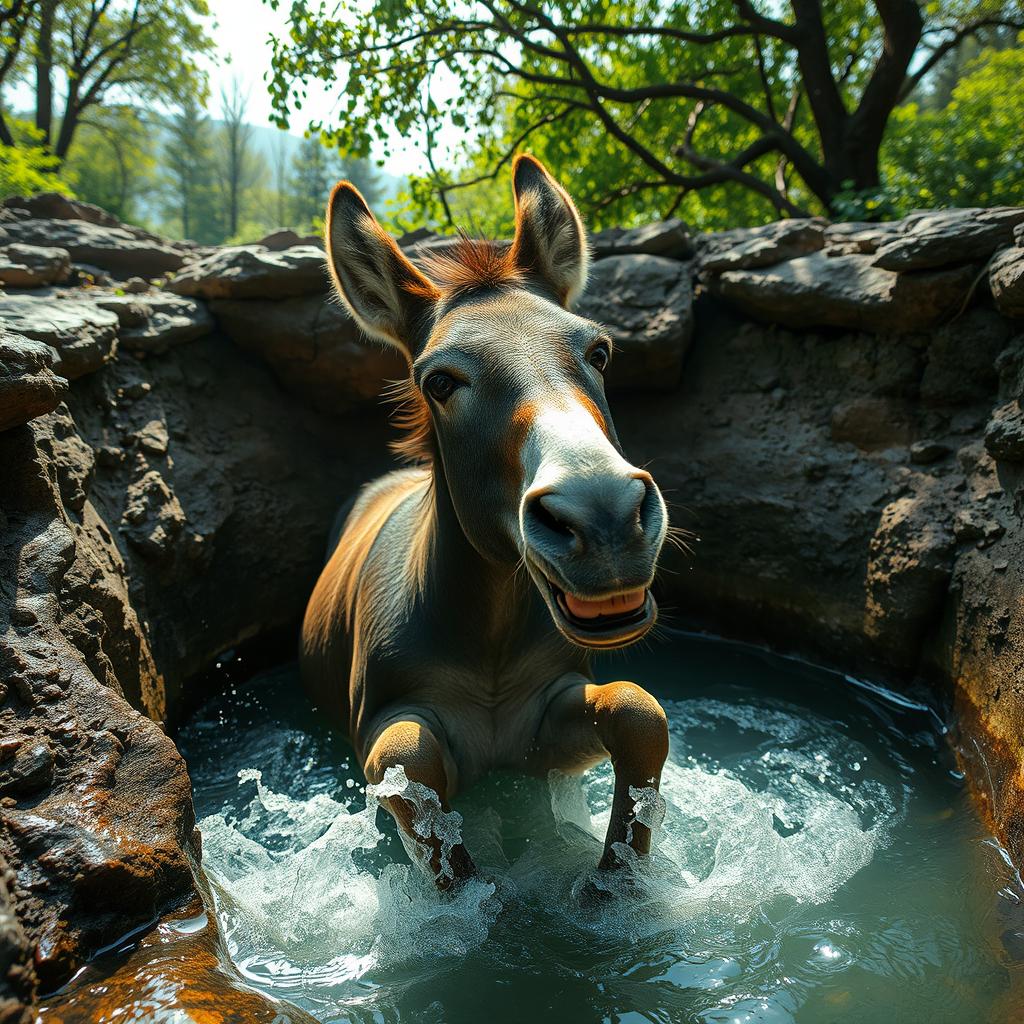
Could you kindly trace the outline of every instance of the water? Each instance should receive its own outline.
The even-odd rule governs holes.
[[[635,678],[660,696],[670,719],[671,752],[661,785],[667,811],[650,860],[605,877],[596,875],[611,793],[609,766],[599,766],[581,779],[555,775],[545,781],[499,773],[458,798],[454,815],[434,827],[459,828],[485,878],[445,897],[408,861],[390,818],[368,794],[350,748],[316,719],[303,698],[293,665],[260,674],[208,703],[177,738],[193,777],[205,862],[233,959],[249,982],[297,1003],[322,1021],[579,1024],[846,1024],[880,1021],[965,1024],[1014,1019],[1021,1006],[1024,937],[1019,879],[976,820],[932,712],[806,666],[717,642],[681,637],[659,650],[609,662],[599,679]],[[387,778],[388,793],[402,791],[403,773]]]

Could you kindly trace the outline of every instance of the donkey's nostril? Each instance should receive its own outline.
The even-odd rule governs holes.
[[[536,522],[552,533],[570,539],[577,536],[577,530],[555,509],[556,501],[551,500],[550,495],[541,495],[531,500],[528,510]]]

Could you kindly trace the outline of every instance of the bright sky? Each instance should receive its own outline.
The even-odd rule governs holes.
[[[210,114],[216,118],[222,88],[230,90],[233,79],[237,78],[248,97],[247,119],[255,125],[270,126],[271,105],[264,76],[269,73],[271,61],[271,36],[284,36],[288,31],[288,3],[282,3],[276,12],[260,0],[208,0],[217,26],[211,31],[220,61],[210,64]],[[330,124],[337,98],[316,81],[310,82],[302,110],[292,120],[289,131],[300,136],[311,120],[322,120],[326,124]],[[389,173],[403,175],[424,170],[424,164],[417,148],[396,138],[386,168]]]

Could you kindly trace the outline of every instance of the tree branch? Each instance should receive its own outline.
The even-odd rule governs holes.
[[[1024,20],[1017,20],[994,17],[980,19],[957,29],[946,27],[932,31],[952,31],[953,35],[933,48],[928,57],[914,73],[906,76],[898,95],[898,102],[904,102],[925,77],[952,51],[959,47],[965,40],[974,36],[984,28],[1002,27],[1024,32]]]

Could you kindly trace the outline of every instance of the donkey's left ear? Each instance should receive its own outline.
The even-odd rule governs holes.
[[[541,163],[531,156],[523,154],[516,158],[513,167],[513,186],[516,216],[516,229],[513,250],[516,264],[528,275],[538,276],[551,287],[561,303],[569,307],[582,293],[586,284],[590,260],[585,231],[575,206],[566,191],[554,180]]]
[[[374,217],[359,191],[348,181],[336,184],[329,200],[325,233],[329,268],[337,290],[359,326],[368,334],[399,349],[411,363],[415,355],[417,326],[438,296],[437,288],[412,264]]]

